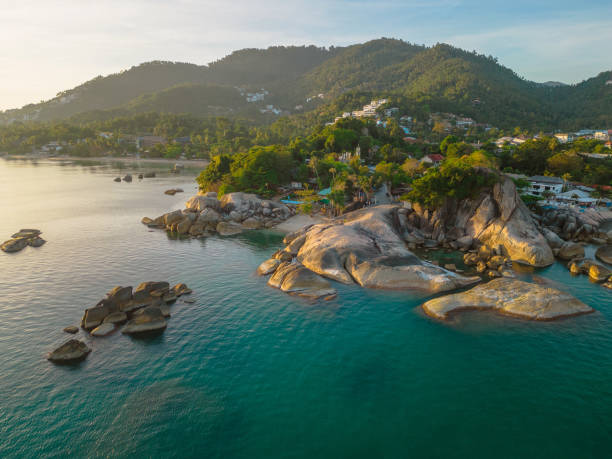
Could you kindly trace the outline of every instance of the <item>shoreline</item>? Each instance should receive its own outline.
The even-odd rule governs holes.
[[[66,161],[91,161],[105,163],[119,162],[123,163],[160,164],[168,164],[172,165],[177,164],[181,164],[186,167],[203,168],[207,167],[210,160],[200,159],[196,160],[190,159],[181,160],[179,159],[151,158],[119,157],[106,156],[100,157],[55,156],[37,155],[6,155],[1,158],[8,159],[33,160]]]

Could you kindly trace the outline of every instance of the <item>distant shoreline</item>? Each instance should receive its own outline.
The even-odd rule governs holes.
[[[89,161],[104,162],[108,163],[112,162],[131,163],[169,164],[169,165],[180,164],[186,167],[193,167],[206,168],[210,162],[204,159],[198,160],[187,159],[183,160],[160,158],[145,158],[123,157],[88,157],[66,156],[25,155],[7,155],[3,158],[12,159],[48,160],[51,161]]]

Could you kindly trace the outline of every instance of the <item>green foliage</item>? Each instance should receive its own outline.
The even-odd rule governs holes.
[[[443,204],[447,198],[461,200],[469,197],[473,197],[483,189],[491,187],[497,180],[497,176],[488,170],[474,167],[468,157],[457,159],[447,159],[439,168],[430,168],[424,176],[413,181],[411,190],[408,194],[409,199],[424,205],[429,208],[436,208]]]

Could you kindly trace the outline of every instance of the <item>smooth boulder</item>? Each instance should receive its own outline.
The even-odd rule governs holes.
[[[114,332],[115,330],[115,325],[112,323],[107,322],[103,322],[102,324],[95,328],[90,332],[91,335],[97,337],[103,337],[108,335]]]
[[[273,258],[271,258],[261,263],[257,269],[257,274],[258,274],[262,276],[268,275],[272,273],[276,270],[280,263],[280,260]]]
[[[432,299],[422,305],[423,310],[430,316],[440,319],[446,319],[450,313],[468,309],[494,310],[501,313],[532,320],[549,320],[593,312],[593,309],[568,293],[543,285],[535,284],[508,278],[500,278],[477,286],[465,292],[453,294]]]
[[[86,358],[91,351],[91,349],[83,342],[75,339],[71,339],[47,355],[47,359],[55,363],[63,364],[64,363],[71,363],[80,361]]]

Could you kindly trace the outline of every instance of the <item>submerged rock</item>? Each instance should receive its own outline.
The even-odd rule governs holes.
[[[422,305],[424,311],[430,316],[441,319],[446,319],[449,313],[462,310],[473,309],[493,310],[506,314],[533,320],[550,320],[558,318],[593,312],[593,309],[569,294],[553,288],[508,278],[500,278],[475,287],[465,292],[453,294],[432,299]]]
[[[71,339],[47,355],[47,359],[55,363],[69,363],[81,361],[87,357],[91,350],[86,344],[81,341],[75,339]]]
[[[78,333],[78,327],[74,326],[68,326],[64,328],[63,331],[70,334],[74,334]]]

